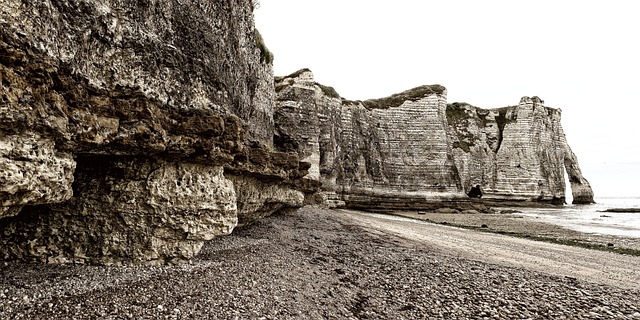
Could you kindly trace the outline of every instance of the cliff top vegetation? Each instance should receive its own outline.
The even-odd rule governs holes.
[[[277,77],[279,76],[274,77],[274,80],[276,88],[277,93],[285,87],[293,84],[294,80],[293,79],[298,77],[306,72],[311,72],[311,70],[307,68],[303,68],[288,75],[283,77]],[[339,94],[333,87],[329,86],[323,85],[317,82],[313,82],[313,84],[320,88],[325,95],[332,98],[342,98]],[[287,79],[291,79],[292,80],[283,81]]]
[[[445,92],[446,88],[443,86],[435,84],[437,85],[427,85],[414,88],[400,93],[394,94],[385,98],[367,100],[362,102],[365,107],[371,109],[384,109],[397,107],[401,105],[406,101],[415,101],[432,94],[441,94]]]
[[[446,112],[447,120],[450,125],[454,124],[471,117],[465,110],[468,106],[469,107],[477,108],[467,103],[454,102],[447,105]]]

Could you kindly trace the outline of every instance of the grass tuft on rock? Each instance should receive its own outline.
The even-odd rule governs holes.
[[[365,107],[371,109],[385,109],[397,107],[408,101],[416,101],[424,97],[434,94],[443,94],[446,89],[444,86],[438,85],[425,85],[405,91],[401,93],[395,94],[385,98],[367,100],[362,102]]]
[[[323,92],[326,95],[333,98],[341,98],[340,96],[334,88],[330,86],[326,86],[318,83],[315,83]]]

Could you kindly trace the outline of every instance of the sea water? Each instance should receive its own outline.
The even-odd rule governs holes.
[[[581,232],[589,233],[615,235],[640,238],[640,212],[634,213],[602,212],[610,208],[640,208],[640,198],[595,198],[596,204],[586,205],[566,205],[562,207],[552,208],[513,208],[519,211],[518,215],[529,217]]]

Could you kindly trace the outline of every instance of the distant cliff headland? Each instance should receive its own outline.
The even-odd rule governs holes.
[[[464,103],[447,104],[445,87],[438,85],[422,86],[386,98],[362,101],[349,101],[342,98],[330,87],[315,83],[311,70],[303,69],[288,76],[276,78],[277,99],[275,117],[276,131],[275,146],[283,151],[297,152],[301,158],[311,163],[309,178],[322,182],[321,201],[360,208],[426,209],[438,207],[449,201],[467,201],[467,191],[479,185],[485,202],[531,202],[564,204],[566,190],[564,174],[568,174],[574,204],[593,203],[593,195],[590,185],[582,175],[576,157],[568,145],[560,123],[561,110],[546,107],[539,97],[523,97],[518,105],[486,110]]]
[[[564,172],[568,173],[575,203],[593,203],[593,195],[562,132],[559,110],[544,107],[539,98],[523,98],[518,106],[487,110],[460,103],[447,104],[444,86],[424,86],[383,99],[363,101],[345,101],[333,89],[316,83],[308,69],[274,80],[271,64],[272,57],[254,26],[251,0],[228,0],[203,3],[195,0],[120,1],[52,0],[33,2],[6,0],[0,10],[0,258],[55,263],[142,264],[173,263],[192,259],[205,241],[273,213],[291,210],[310,204],[364,208],[480,208],[488,201],[563,203],[565,191]],[[478,184],[483,192],[482,200],[470,201],[465,192]]]

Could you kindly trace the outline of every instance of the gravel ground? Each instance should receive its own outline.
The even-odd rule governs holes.
[[[572,277],[558,276],[474,260],[443,252],[424,243],[365,226],[350,214],[307,207],[292,215],[267,218],[254,225],[236,230],[231,236],[217,238],[206,244],[200,255],[189,264],[159,267],[134,267],[46,266],[9,262],[0,267],[0,319],[316,319],[640,319],[640,291],[593,283]]]

